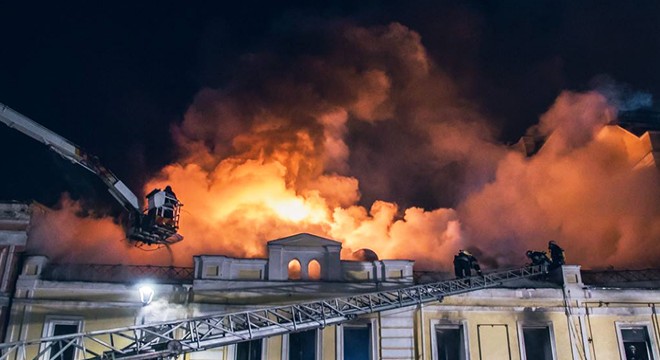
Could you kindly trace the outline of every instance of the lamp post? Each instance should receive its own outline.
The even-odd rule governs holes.
[[[142,302],[143,306],[147,306],[148,305],[152,302],[155,291],[154,291],[153,287],[147,284],[142,284],[138,289],[140,297],[140,301]]]

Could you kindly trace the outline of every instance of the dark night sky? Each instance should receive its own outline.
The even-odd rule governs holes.
[[[302,1],[285,5],[244,1],[165,5],[163,1],[149,5],[87,2],[73,5],[57,2],[4,6],[0,14],[0,101],[89,150],[135,190],[140,189],[144,180],[176,157],[170,134],[170,124],[179,123],[197,91],[205,87],[224,88],[235,73],[244,73],[242,57],[289,40],[289,45],[277,51],[301,52],[313,44],[313,39],[290,39],[291,30],[310,22],[348,21],[361,26],[381,25],[397,21],[419,33],[432,59],[458,84],[461,95],[473,103],[501,129],[500,141],[513,142],[546,110],[562,89],[584,90],[592,87],[595,79],[607,76],[634,90],[660,96],[660,1],[425,1],[391,2],[365,1],[323,2]],[[3,173],[0,183],[0,199],[37,200],[52,205],[64,190],[76,197],[91,197],[102,188],[97,180],[55,156],[33,140],[3,126],[0,130]]]

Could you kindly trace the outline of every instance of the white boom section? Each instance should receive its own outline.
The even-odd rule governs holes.
[[[177,356],[181,354],[205,350],[251,340],[312,329],[345,322],[365,314],[410,306],[433,301],[441,301],[443,297],[498,286],[505,283],[546,273],[545,266],[540,265],[495,272],[467,279],[455,279],[382,291],[253,310],[235,313],[214,314],[198,317],[116,329],[50,337],[37,340],[0,344],[0,360],[53,359],[73,349],[78,353],[76,359],[123,360],[151,359]]]
[[[99,164],[97,159],[81,150],[80,148],[65,138],[55,133],[5,105],[0,102],[0,120],[9,127],[17,130],[48,146],[51,149],[66,159],[78,164],[100,177],[108,187],[110,193],[125,207],[140,211],[139,203],[137,197],[128,187],[106,168]]]

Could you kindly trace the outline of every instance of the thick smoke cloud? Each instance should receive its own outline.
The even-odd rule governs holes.
[[[162,249],[142,258],[143,252],[123,246],[108,251],[107,263],[117,258],[189,266],[194,254],[265,257],[265,241],[304,231],[343,241],[345,259],[360,248],[371,248],[382,258],[413,258],[421,268],[450,269],[452,256],[459,248],[474,248],[489,267],[522,263],[525,249],[543,249],[552,238],[567,248],[569,261],[595,267],[611,265],[633,267],[648,266],[659,254],[653,245],[660,236],[660,218],[657,168],[635,166],[651,144],[607,123],[616,118],[616,109],[599,93],[563,93],[528,134],[546,141],[540,152],[530,157],[495,141],[496,132],[474,107],[462,99],[451,80],[429,57],[418,34],[400,23],[368,28],[342,23],[305,29],[307,34],[301,41],[298,33],[285,34],[264,52],[247,54],[232,83],[221,88],[200,90],[181,123],[171,128],[181,156],[146,185],[147,191],[170,184],[184,204],[180,230],[186,240],[173,246],[171,254]],[[33,231],[33,237],[44,239],[80,238],[88,242],[79,251],[116,240],[116,232],[105,234],[83,226],[78,234],[46,234],[44,225]],[[46,221],[75,219],[56,213],[46,215]]]
[[[253,54],[247,61],[258,76],[257,85],[252,77],[241,74],[232,88],[206,89],[199,94],[182,123],[174,132],[182,153],[182,161],[163,169],[163,178],[150,182],[149,187],[172,184],[190,212],[182,221],[182,233],[194,239],[176,247],[189,247],[186,254],[196,251],[222,252],[240,256],[264,256],[264,241],[297,232],[307,231],[344,241],[346,255],[363,247],[372,247],[382,257],[409,257],[430,265],[459,248],[460,227],[454,211],[448,208],[426,211],[420,207],[407,207],[410,197],[447,193],[442,185],[452,183],[456,180],[442,174],[443,167],[466,179],[470,169],[477,175],[483,164],[500,155],[498,151],[473,153],[478,143],[486,147],[490,134],[486,125],[469,106],[462,104],[448,78],[434,66],[421,43],[419,35],[402,25],[394,23],[384,27],[364,28],[342,24],[320,31],[318,41],[325,46],[321,52],[282,56],[278,53]],[[438,258],[423,259],[430,246],[437,251]],[[376,200],[364,199],[365,190]]]
[[[114,219],[90,213],[84,209],[80,202],[73,201],[67,194],[63,194],[55,209],[50,209],[36,205],[32,205],[32,221],[29,231],[30,238],[27,244],[27,253],[37,255],[46,255],[53,261],[59,263],[92,263],[109,264],[132,263],[138,264],[145,259],[153,264],[168,265],[173,261],[167,254],[141,251],[136,249],[126,241],[124,231]]]
[[[393,201],[403,206],[422,206],[426,208],[454,205],[459,197],[462,184],[466,181],[480,183],[492,169],[493,158],[501,154],[481,151],[479,157],[472,157],[474,147],[480,147],[493,139],[493,131],[471,106],[459,97],[452,81],[429,58],[418,34],[400,24],[394,23],[383,27],[364,28],[342,24],[306,30],[314,34],[315,43],[305,50],[291,50],[291,43],[299,42],[300,33],[288,34],[276,44],[286,48],[282,51],[274,44],[271,51],[250,55],[232,86],[221,89],[205,89],[196,99],[181,127],[176,129],[177,138],[187,154],[194,153],[199,164],[209,160],[211,166],[228,155],[251,156],[260,151],[273,152],[273,144],[292,142],[285,138],[303,129],[315,146],[312,150],[322,154],[309,154],[315,161],[299,164],[300,168],[288,174],[305,183],[305,173],[315,178],[319,171],[347,173],[370,186],[361,186],[362,205],[367,207],[377,200]],[[206,161],[199,156],[209,156]],[[316,161],[321,155],[323,162]]]
[[[576,262],[588,267],[636,267],[653,266],[660,252],[656,243],[660,237],[660,186],[657,168],[653,166],[641,167],[639,161],[652,149],[648,138],[640,138],[617,127],[604,125],[611,121],[615,111],[599,93],[574,94],[563,93],[547,113],[542,116],[539,126],[531,130],[547,136],[547,141],[537,154],[529,158],[511,151],[498,165],[495,180],[471,195],[459,207],[459,216],[474,243],[491,251],[501,263],[521,262],[526,249],[544,249],[548,240],[556,239],[566,248],[569,262]]]

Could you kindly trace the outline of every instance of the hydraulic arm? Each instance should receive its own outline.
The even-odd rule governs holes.
[[[161,200],[149,201],[150,205],[148,210],[142,213],[137,196],[107,168],[101,165],[97,157],[87,153],[70,141],[6,106],[0,102],[0,120],[8,126],[44,144],[64,158],[83,167],[96,175],[103,181],[111,195],[129,212],[129,222],[127,236],[130,240],[150,244],[169,244],[179,241],[183,238],[177,234],[179,209],[182,205],[175,197],[160,190],[150,193],[153,197]]]

